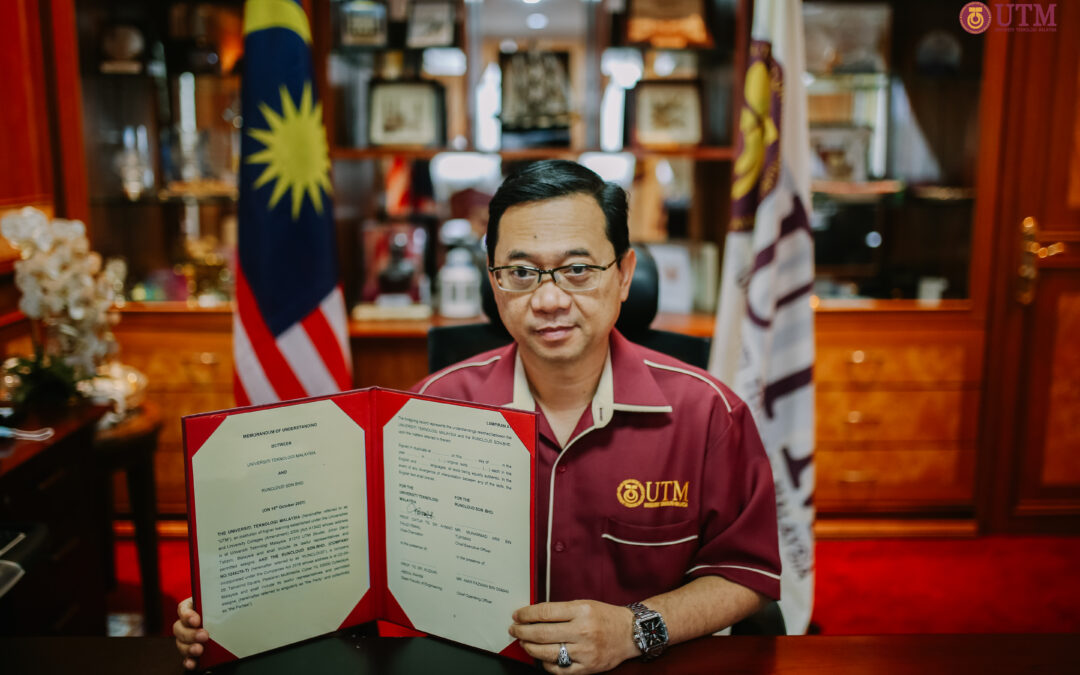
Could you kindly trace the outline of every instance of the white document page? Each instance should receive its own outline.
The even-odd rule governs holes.
[[[530,603],[531,558],[530,487],[531,454],[498,411],[471,408],[412,398],[382,429],[387,529],[387,573],[389,589],[417,629],[498,653],[515,641],[508,633],[513,611]]]
[[[365,470],[364,431],[329,399],[288,406],[229,415],[192,458],[203,623],[214,640],[239,658],[336,630],[370,587]]]

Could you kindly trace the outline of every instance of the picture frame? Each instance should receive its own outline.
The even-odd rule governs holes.
[[[502,126],[502,144],[504,149],[515,149],[531,147],[568,147],[570,143],[571,108],[570,52],[529,50],[499,55],[502,78],[502,110],[500,118]]]
[[[630,0],[625,27],[625,40],[627,44],[670,49],[711,48],[715,45],[707,24],[705,0]]]
[[[344,47],[384,47],[387,43],[387,24],[386,7],[383,3],[369,0],[354,0],[338,5],[338,44]]]
[[[454,5],[448,2],[416,2],[411,5],[409,14],[406,41],[406,47],[411,48],[447,47],[455,45],[455,10]]]
[[[642,81],[629,92],[631,100],[626,107],[632,122],[626,126],[632,130],[631,143],[640,147],[657,149],[695,147],[701,144],[704,137],[703,121],[705,117],[703,109],[700,83],[696,81]]]
[[[809,136],[811,152],[811,178],[817,180],[863,182],[869,179],[868,160],[872,129],[860,126],[810,127]]]
[[[424,147],[439,147],[445,144],[445,96],[442,86],[438,82],[423,80],[406,81],[372,81],[369,92],[369,122],[368,137],[370,145],[419,148]]]
[[[655,260],[659,278],[658,299],[658,312],[681,314],[692,314],[695,291],[695,278],[689,246],[682,243],[666,242],[668,243],[650,243],[646,246]]]

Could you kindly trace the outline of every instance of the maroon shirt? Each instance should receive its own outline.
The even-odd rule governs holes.
[[[770,466],[748,407],[725,386],[700,369],[632,343],[613,330],[608,360],[590,407],[585,410],[564,449],[560,447],[549,424],[531,396],[515,344],[478,355],[433,374],[412,389],[418,393],[540,412],[537,482],[537,577],[540,600],[592,599],[622,605],[672,590],[699,576],[718,575],[778,600],[780,567],[774,490]]]

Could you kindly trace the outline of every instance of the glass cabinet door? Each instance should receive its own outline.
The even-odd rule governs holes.
[[[79,0],[76,4],[90,215],[89,229],[93,247],[104,256],[120,256],[128,260],[127,299],[138,301],[177,301],[202,306],[227,304],[232,294],[231,262],[235,252],[237,182],[240,127],[240,60],[242,56],[242,3],[237,1],[144,3],[133,1]]]
[[[906,299],[927,302],[970,298],[969,277],[973,223],[978,130],[984,37],[964,31],[953,7],[927,0],[899,3],[871,2],[838,3],[804,2],[813,196],[812,226],[816,244],[817,272],[816,296],[827,304],[878,299]]]

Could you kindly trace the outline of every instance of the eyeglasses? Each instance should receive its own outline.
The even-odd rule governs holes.
[[[568,292],[579,292],[593,290],[599,286],[603,272],[618,262],[617,258],[605,266],[578,263],[557,267],[549,270],[523,265],[512,265],[488,268],[493,275],[497,286],[502,290],[510,292],[526,292],[534,290],[540,286],[544,275],[551,275],[553,282],[561,289]]]

